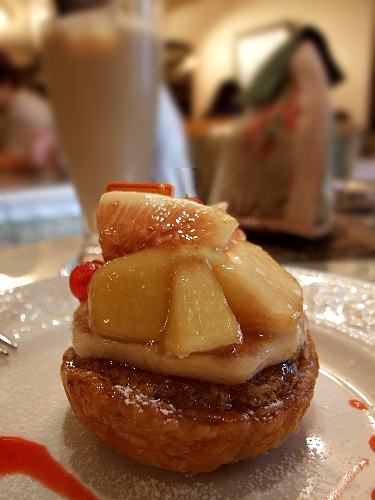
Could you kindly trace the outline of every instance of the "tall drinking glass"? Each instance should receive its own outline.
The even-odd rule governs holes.
[[[105,6],[64,16],[51,22],[45,27],[43,35],[43,61],[58,135],[81,205],[83,216],[91,236],[86,239],[81,258],[90,260],[97,251],[97,238],[95,215],[99,199],[109,180],[148,180],[152,158],[160,73],[160,54],[161,50],[160,21],[161,2],[157,0],[113,0]]]

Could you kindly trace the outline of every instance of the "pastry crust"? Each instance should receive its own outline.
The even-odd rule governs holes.
[[[298,431],[300,422],[310,403],[318,371],[318,360],[313,342],[309,335],[306,342],[297,355],[286,362],[265,369],[248,382],[234,386],[195,381],[187,378],[157,375],[133,368],[124,364],[102,359],[80,358],[71,347],[65,352],[61,369],[61,376],[68,399],[77,418],[100,440],[127,456],[144,463],[179,472],[195,473],[212,471],[223,464],[254,457],[279,446],[289,435]]]

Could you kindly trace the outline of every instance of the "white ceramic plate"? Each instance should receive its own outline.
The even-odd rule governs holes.
[[[299,434],[291,436],[279,449],[256,459],[222,467],[215,472],[191,478],[145,466],[124,458],[102,445],[80,425],[72,414],[59,378],[59,368],[62,354],[70,342],[70,321],[76,303],[69,293],[67,280],[63,278],[31,285],[0,293],[1,330],[16,337],[20,348],[6,359],[0,358],[0,434],[20,435],[47,445],[54,457],[102,499],[245,499],[307,499],[336,498],[344,483],[345,474],[353,472],[363,458],[370,460],[356,476],[344,493],[343,498],[370,499],[371,492],[375,487],[375,455],[369,447],[369,439],[375,432],[375,285],[337,276],[294,268],[293,272],[304,287],[306,307],[320,359],[321,370],[312,404],[303,420]],[[59,497],[29,477],[17,474],[0,478],[0,499],[50,499]],[[348,402],[352,397],[368,403],[369,411],[354,410]]]

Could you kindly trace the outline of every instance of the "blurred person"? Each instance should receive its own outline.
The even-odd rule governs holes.
[[[58,150],[53,131],[51,112],[47,102],[36,94],[26,89],[19,88],[19,76],[16,68],[4,53],[0,52],[0,170],[16,170],[38,168],[49,168],[55,166],[58,156]]]
[[[241,89],[237,81],[232,79],[221,82],[215,94],[211,105],[205,116],[210,118],[215,117],[235,116],[240,115],[244,110],[244,104],[240,101],[239,96],[241,92]]]
[[[323,35],[315,28],[306,26],[292,32],[288,40],[273,53],[260,69],[243,96],[246,101],[247,108],[232,137],[215,172],[215,176],[209,202],[213,203],[225,198],[229,203],[229,211],[249,227],[294,234],[314,239],[328,234],[331,228],[332,200],[331,178],[333,167],[333,149],[334,143],[329,86],[341,82],[343,76],[331,53]]]

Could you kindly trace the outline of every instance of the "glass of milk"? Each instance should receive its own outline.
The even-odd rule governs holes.
[[[161,3],[157,0],[113,0],[104,6],[72,13],[54,20],[46,25],[43,34],[43,57],[48,89],[53,109],[57,132],[81,205],[83,216],[91,235],[91,242],[86,242],[86,253],[90,253],[89,249],[97,243],[95,217],[99,199],[108,181],[117,180],[140,181],[149,179],[150,170],[153,152],[158,90],[159,90],[161,49],[160,20]]]

